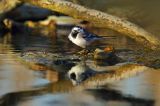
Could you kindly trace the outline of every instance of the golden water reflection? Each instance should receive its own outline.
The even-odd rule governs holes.
[[[19,60],[16,58],[17,54],[15,54],[11,45],[9,45],[5,42],[4,44],[0,44],[0,104],[1,106],[3,102],[8,102],[4,100],[6,99],[4,98],[9,99],[7,95],[8,94],[16,92],[20,92],[31,91],[37,90],[39,93],[39,90],[44,90],[44,87],[49,85],[49,81],[46,80],[38,77],[33,70],[31,70],[17,61]]]
[[[94,76],[90,77],[79,85],[77,86],[73,86],[73,84],[69,80],[58,77],[55,76],[59,76],[58,75],[55,70],[47,70],[45,73],[45,78],[51,81],[53,75],[53,79],[57,77],[57,81],[53,81],[52,90],[53,95],[51,97],[51,101],[54,101],[56,96],[54,93],[56,93],[61,98],[55,100],[59,101],[61,105],[61,103],[66,103],[67,105],[71,105],[72,103],[79,104],[83,103],[84,101],[83,99],[79,98],[79,102],[77,103],[75,99],[77,95],[84,94],[83,97],[87,97],[88,93],[93,98],[97,98],[98,100],[97,102],[101,102],[100,106],[102,106],[108,104],[112,104],[116,106],[119,105],[117,104],[124,106],[122,105],[128,106],[131,104],[143,105],[147,105],[151,106],[154,105],[154,100],[156,100],[153,95],[157,95],[156,94],[154,86],[152,89],[150,88],[153,83],[154,82],[149,82],[145,79],[149,77],[148,76],[152,77],[159,72],[141,65],[133,64],[124,64],[122,65],[110,67],[105,67],[107,69],[113,72],[109,73],[97,74]],[[34,100],[40,103],[39,99],[33,98],[33,102]],[[68,97],[72,97],[68,100],[64,95]],[[98,69],[104,69],[104,67],[102,68],[103,67],[98,67]],[[28,103],[32,102],[32,100],[27,100],[31,102],[25,102]],[[46,95],[45,95],[41,97],[43,98],[44,96],[44,99]],[[102,98],[108,98],[104,100]],[[157,73],[153,74],[151,74],[155,72]],[[49,75],[47,74],[53,74],[51,75],[47,76]],[[96,104],[96,102],[93,102],[94,100],[92,102]],[[156,83],[155,86],[157,86],[158,87]],[[86,103],[89,104],[89,102]],[[65,102],[68,101],[67,103]]]
[[[43,106],[50,106],[54,104],[58,106],[59,105],[69,105],[67,106],[74,105],[98,105],[102,106],[109,105],[134,105],[134,104],[142,106],[147,105],[151,106],[155,104],[158,106],[159,104],[159,83],[158,85],[159,78],[158,76],[160,71],[151,69],[145,66],[140,65],[131,63],[120,64],[115,66],[98,66],[93,63],[95,62],[86,62],[86,65],[93,71],[97,71],[97,73],[90,76],[85,80],[80,83],[80,84],[76,86],[72,84],[72,83],[68,77],[68,73],[63,73],[63,70],[60,71],[53,68],[49,68],[43,65],[37,64],[32,64],[31,62],[23,64],[19,60],[16,56],[20,54],[15,53],[14,48],[11,47],[13,46],[6,43],[0,44],[0,68],[1,70],[0,79],[5,79],[6,77],[5,83],[1,84],[4,86],[0,86],[1,93],[3,94],[7,92],[17,91],[30,89],[33,86],[37,86],[42,85],[48,83],[48,81],[52,82],[52,86],[46,88],[52,91],[38,96],[34,95],[29,97],[24,97],[24,100],[17,101],[16,106],[36,106],[34,105]],[[4,42],[10,42],[8,38],[8,40]],[[79,67],[84,67],[83,65]],[[85,69],[83,72],[85,73]],[[40,80],[43,78],[44,80]]]

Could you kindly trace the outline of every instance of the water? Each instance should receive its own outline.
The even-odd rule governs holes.
[[[105,105],[114,106],[160,106],[160,86],[159,82],[160,80],[159,75],[160,73],[158,60],[160,56],[159,53],[149,52],[145,54],[141,46],[131,39],[120,36],[116,36],[120,34],[107,29],[91,28],[91,31],[99,35],[113,35],[117,37],[114,39],[109,39],[103,42],[99,42],[99,46],[103,48],[108,45],[113,45],[117,51],[118,56],[125,60],[125,61],[117,65],[109,66],[105,64],[101,64],[101,62],[93,61],[93,59],[87,59],[86,61],[77,59],[74,54],[80,50],[82,50],[67,40],[68,30],[66,32],[62,29],[57,29],[59,32],[56,39],[50,38],[36,34],[32,34],[24,32],[11,34],[9,32],[0,38],[0,105],[5,106],[79,106],[107,106]],[[88,0],[86,4],[81,1],[81,4],[107,12],[123,17],[128,18],[128,20],[133,21],[148,30],[157,34],[159,31],[157,26],[158,24],[156,20],[152,20],[153,18],[144,18],[142,22],[138,17],[145,17],[145,10],[143,14],[134,15],[136,7],[136,11],[141,11],[140,7],[147,7],[149,1],[144,3],[146,5],[138,6],[139,2],[143,2],[145,1],[135,1],[130,0],[126,3],[117,1],[115,0],[108,0],[108,3],[104,0],[103,5],[99,2],[98,7],[97,4],[92,6]],[[122,13],[125,9],[128,15],[124,16]],[[128,8],[133,11],[129,15]],[[135,4],[130,8],[130,3]],[[143,55],[148,57],[142,59]],[[141,59],[137,57],[141,55]]]
[[[75,64],[69,65],[61,65],[57,64],[51,68],[44,66],[40,64],[26,64],[18,57],[24,53],[31,53],[36,54],[37,58],[42,52],[42,55],[47,54],[49,57],[50,55],[46,53],[55,54],[61,54],[62,56],[66,55],[70,56],[69,58],[73,57],[73,52],[67,52],[70,51],[74,51],[78,47],[74,46],[71,50],[68,46],[63,49],[59,48],[61,44],[73,45],[67,41],[65,36],[56,40],[50,39],[46,37],[40,36],[28,35],[23,33],[14,35],[8,34],[1,38],[0,47],[0,81],[1,85],[0,88],[1,102],[3,106],[43,106],[49,106],[53,105],[60,106],[68,105],[69,106],[73,105],[82,106],[103,106],[107,105],[118,106],[128,106],[132,105],[145,106],[159,105],[159,89],[160,85],[158,83],[160,79],[158,76],[160,71],[143,66],[134,64],[128,64],[124,63],[117,66],[105,66],[96,65],[93,60],[81,61],[75,61]],[[134,42],[126,45],[125,43],[131,40],[124,38],[120,38],[125,40],[126,42],[120,42],[118,44],[119,39],[111,39],[107,41],[111,43],[111,42],[115,40],[118,42],[112,44],[117,48],[122,51],[126,51],[127,49],[132,48],[137,45]],[[74,73],[76,77],[75,79],[69,79],[70,73]],[[36,59],[33,54],[31,57]],[[30,59],[29,63],[33,62]],[[101,33],[106,33],[104,32],[98,31]],[[22,38],[22,34],[24,35]],[[127,51],[128,53],[131,51]]]

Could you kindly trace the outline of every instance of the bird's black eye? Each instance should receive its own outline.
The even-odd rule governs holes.
[[[74,30],[72,33],[72,37],[75,38],[76,38],[78,33],[80,33],[78,31]]]

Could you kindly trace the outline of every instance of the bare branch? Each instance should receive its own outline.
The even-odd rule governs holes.
[[[62,0],[21,0],[19,1],[27,2],[31,4],[45,8],[59,12],[60,12],[73,17],[75,18],[82,19],[88,21],[97,26],[106,27],[124,34],[129,37],[134,39],[138,42],[151,49],[156,49],[160,47],[160,43],[158,39],[157,39],[150,33],[146,31],[142,28],[132,23],[125,20],[119,18],[115,16],[105,13],[95,10],[86,8],[82,6],[66,1]]]

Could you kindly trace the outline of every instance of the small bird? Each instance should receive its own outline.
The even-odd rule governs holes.
[[[76,26],[72,28],[71,32],[68,37],[70,41],[71,41],[78,46],[85,49],[94,42],[103,38],[101,37],[89,32],[83,28],[79,26]]]

